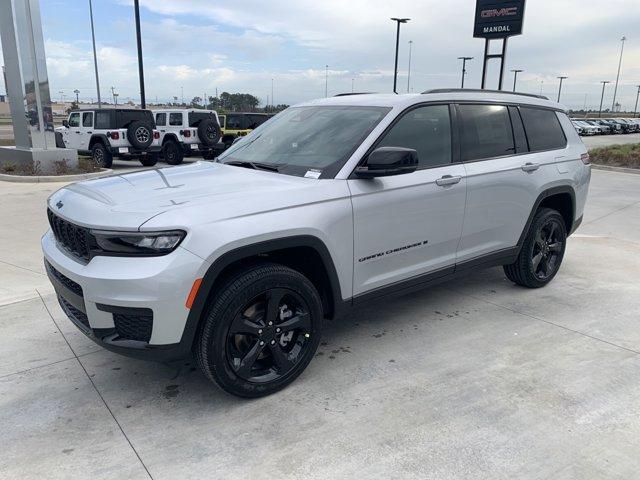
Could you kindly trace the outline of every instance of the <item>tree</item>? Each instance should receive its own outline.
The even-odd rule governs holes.
[[[198,96],[195,96],[191,101],[191,106],[194,108],[201,108],[202,98]]]

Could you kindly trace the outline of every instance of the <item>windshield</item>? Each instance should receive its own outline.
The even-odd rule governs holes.
[[[343,167],[344,163],[371,131],[391,109],[384,107],[335,106],[310,106],[308,107],[293,107],[280,113],[224,152],[217,160],[222,163],[245,162],[277,166],[280,173],[303,176],[311,170],[317,178],[331,178]]]

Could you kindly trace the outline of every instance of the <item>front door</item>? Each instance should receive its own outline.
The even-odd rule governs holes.
[[[62,132],[65,145],[68,148],[75,149],[79,148],[81,132],[80,131],[80,112],[72,112],[68,119],[68,125]]]
[[[82,112],[80,129],[79,142],[78,150],[82,150],[87,151],[90,139],[93,133],[94,120],[94,116],[93,112]]]
[[[452,135],[450,107],[446,105],[422,105],[405,112],[381,138],[375,147],[394,146],[416,149],[419,159],[419,169],[413,173],[372,179],[348,179],[352,197],[354,224],[354,296],[406,280],[420,281],[430,274],[434,277],[452,272],[455,268],[456,252],[461,234],[465,207],[466,183],[464,165],[453,163]]]

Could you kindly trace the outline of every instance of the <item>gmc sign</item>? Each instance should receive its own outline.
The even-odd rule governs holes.
[[[474,37],[479,38],[487,38],[491,39],[502,38],[521,34],[524,15],[525,0],[477,0],[474,30]]]

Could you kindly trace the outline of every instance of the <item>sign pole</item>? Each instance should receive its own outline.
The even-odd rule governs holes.
[[[507,47],[508,37],[504,37],[503,41],[501,59],[500,73],[499,80],[498,90],[502,90],[503,88],[503,84],[505,65],[506,53]]]
[[[483,68],[482,72],[481,89],[485,89],[487,64],[489,57],[488,53],[489,51],[489,43],[490,41],[487,37],[485,40],[485,46],[483,60]]]

